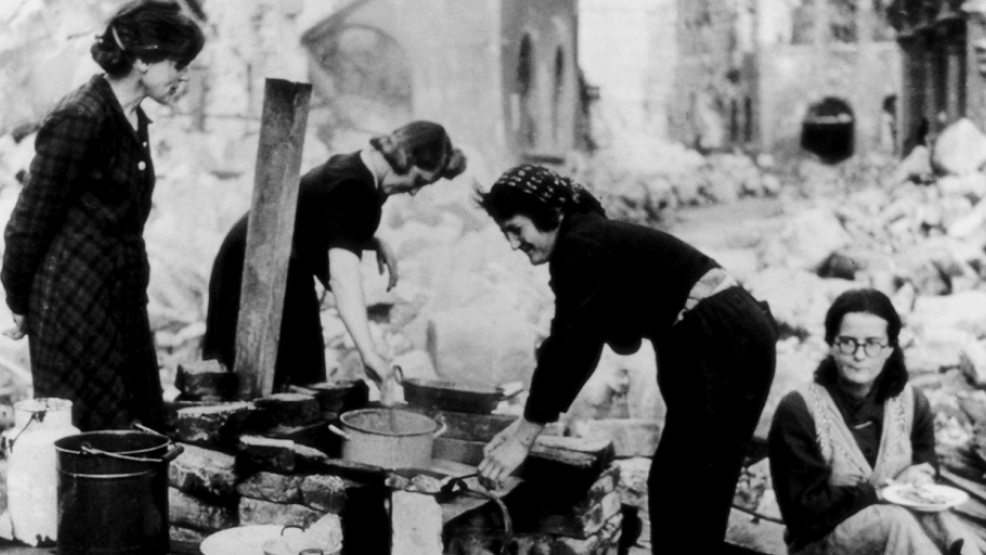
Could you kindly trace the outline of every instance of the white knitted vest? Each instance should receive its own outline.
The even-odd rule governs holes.
[[[883,486],[886,480],[892,478],[912,464],[912,451],[910,437],[913,423],[914,403],[913,389],[907,384],[901,393],[885,402],[883,427],[875,467],[871,468],[828,391],[820,385],[813,383],[806,389],[799,392],[805,401],[816,427],[817,438],[824,460],[833,469],[829,483],[836,486],[853,485],[866,481],[877,487]]]

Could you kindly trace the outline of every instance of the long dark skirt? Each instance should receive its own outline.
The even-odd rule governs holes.
[[[658,345],[658,381],[667,406],[666,425],[651,466],[648,484],[652,542],[654,553],[719,553],[725,534],[732,500],[746,450],[766,401],[776,366],[776,325],[765,303],[759,303],[742,288],[734,287],[703,300],[678,322],[667,339]]]
[[[314,273],[292,256],[288,269],[278,353],[275,365],[274,387],[277,391],[288,384],[303,385],[324,381],[326,377],[325,351],[320,316],[320,303],[316,293]],[[206,331],[203,341],[203,359],[217,359],[231,370],[235,368],[236,333],[246,246],[247,218],[245,215],[229,232],[214,262],[209,285],[209,304],[207,312]]]

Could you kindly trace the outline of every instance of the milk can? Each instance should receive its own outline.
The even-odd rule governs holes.
[[[2,442],[8,461],[8,507],[14,538],[32,546],[57,540],[58,510],[57,487],[57,460],[54,441],[80,432],[72,424],[72,402],[56,398],[38,398],[18,401],[14,405],[14,427],[2,433]]]

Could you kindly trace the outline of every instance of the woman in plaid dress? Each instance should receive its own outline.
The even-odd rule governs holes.
[[[148,140],[148,119],[139,104],[148,97],[164,105],[172,101],[186,79],[186,68],[203,47],[204,38],[198,26],[170,1],[136,0],[116,11],[90,51],[104,72],[64,98],[41,123],[29,175],[5,230],[6,246],[0,275],[16,327],[7,334],[16,339],[28,335],[35,396],[71,399],[75,426],[85,430],[128,427],[134,419],[154,428],[163,425],[163,405],[157,360],[147,312],[148,261],[142,234],[150,209],[155,177]]]

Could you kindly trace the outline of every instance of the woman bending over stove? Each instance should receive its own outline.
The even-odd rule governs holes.
[[[596,367],[605,344],[622,354],[636,352],[644,338],[653,341],[658,355],[658,382],[667,406],[666,424],[648,478],[653,549],[676,553],[715,553],[723,541],[733,495],[746,449],[764,405],[775,369],[776,325],[765,303],[758,302],[712,259],[674,236],[643,226],[607,219],[599,201],[579,185],[543,167],[526,164],[506,171],[486,194],[478,190],[478,203],[495,220],[512,248],[522,250],[534,265],[548,263],[556,309],[549,336],[541,345],[523,417],[495,437],[486,447],[486,455],[479,468],[484,477],[498,482],[510,474],[525,460],[542,428],[567,410]]]
[[[397,283],[397,265],[392,250],[375,235],[381,220],[383,205],[390,195],[405,193],[412,195],[443,178],[451,180],[466,169],[466,156],[454,146],[443,125],[427,121],[413,121],[388,134],[371,138],[369,146],[352,153],[335,155],[301,177],[291,256],[288,267],[280,340],[274,374],[274,390],[281,390],[290,384],[304,385],[326,381],[325,349],[320,318],[320,303],[315,287],[315,278],[333,293],[340,315],[360,355],[368,376],[380,387],[381,399],[389,405],[396,387],[388,361],[373,342],[370,332],[359,263],[364,250],[375,250],[381,272],[387,267],[389,274],[388,289]],[[209,283],[209,303],[203,349],[204,359],[216,359],[232,369],[235,363],[236,332],[245,255],[248,215],[244,215],[229,231],[215,259]]]

